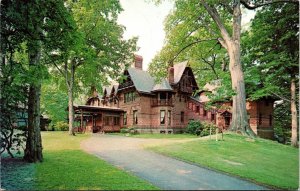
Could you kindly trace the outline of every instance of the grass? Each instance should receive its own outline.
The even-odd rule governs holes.
[[[45,132],[42,134],[44,149],[44,162],[36,165],[36,177],[37,185],[36,189],[51,190],[119,190],[142,190],[159,189],[149,183],[140,179],[133,175],[119,169],[96,157],[86,153],[80,150],[80,142],[88,137],[88,135],[78,135],[75,137],[70,136],[66,133],[60,132]]]
[[[145,138],[162,139],[180,139],[193,138],[197,138],[197,136],[196,135],[186,134],[149,134],[151,133],[147,134],[131,134],[127,133],[129,134],[117,133],[109,133],[112,135],[124,136],[136,138]]]
[[[288,189],[298,189],[299,171],[299,157],[298,149],[271,141],[257,138],[255,141],[246,138],[242,136],[231,134],[224,135],[224,141],[206,140],[200,140],[163,146],[148,148],[154,151],[180,159],[194,163],[213,169],[242,177],[253,181],[257,183],[261,183],[275,188]]]

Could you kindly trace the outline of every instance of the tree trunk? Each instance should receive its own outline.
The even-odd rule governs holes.
[[[230,60],[229,68],[231,76],[232,85],[232,89],[234,90],[236,94],[232,97],[233,104],[232,109],[232,123],[230,129],[230,130],[244,134],[250,135],[251,136],[255,136],[255,134],[248,124],[248,119],[246,109],[246,95],[245,90],[244,75],[241,67],[240,58],[240,44],[235,42],[232,42],[232,43],[228,45],[228,49]]]
[[[75,135],[73,126],[74,116],[73,100],[73,91],[72,89],[68,89],[68,106],[69,110],[68,108],[69,114],[68,113],[69,119],[69,135]]]
[[[73,60],[71,63],[70,70],[70,76],[68,76],[68,69],[67,62],[65,66],[66,77],[66,81],[68,89],[68,108],[69,114],[68,112],[69,120],[69,135],[75,135],[74,130],[73,124],[74,120],[74,116],[73,99],[73,88],[74,80],[75,68]]]
[[[298,146],[297,129],[297,117],[296,100],[296,84],[295,79],[296,78],[292,77],[291,84],[291,108],[292,122],[291,145],[296,147]]]
[[[234,0],[233,5],[233,29],[232,36],[229,34],[222,21],[216,9],[208,5],[205,0],[201,0],[202,5],[203,5],[213,19],[217,25],[223,38],[219,38],[219,41],[224,48],[226,48],[230,58],[230,62],[229,66],[231,77],[232,85],[232,89],[235,91],[236,95],[232,97],[233,104],[232,111],[232,119],[231,130],[254,137],[255,135],[248,123],[246,108],[246,101],[245,88],[244,77],[240,60],[241,55],[240,48],[241,24],[241,17],[240,0]]]
[[[27,138],[25,151],[24,155],[24,159],[29,162],[42,162],[43,160],[42,149],[42,143],[40,131],[40,98],[41,86],[41,82],[40,78],[37,77],[35,82],[30,84],[28,102],[28,134]],[[28,46],[32,48],[29,52],[30,66],[33,70],[37,70],[40,64],[41,48],[41,42],[39,41],[35,43],[33,43],[33,46]]]

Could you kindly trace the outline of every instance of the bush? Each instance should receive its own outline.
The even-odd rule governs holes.
[[[201,123],[200,121],[196,120],[190,120],[186,129],[186,132],[190,134],[193,134],[199,136],[206,136],[210,134],[210,130],[211,130],[211,134],[215,134],[216,132],[216,128],[217,128],[214,124],[210,123]]]
[[[138,134],[137,130],[135,129],[137,128],[132,128],[134,127],[130,128],[129,129],[129,133],[135,135],[133,134]]]
[[[196,120],[191,120],[191,122],[190,120],[186,129],[186,133],[197,135],[199,135],[203,128],[202,123],[201,125],[200,121]]]
[[[210,135],[210,131],[211,129],[211,134],[215,134],[216,132],[216,130],[218,127],[211,123],[204,123],[202,124],[203,128],[200,133],[201,138],[203,136],[205,136]]]
[[[57,131],[66,131],[70,128],[69,127],[67,123],[62,121],[60,121],[56,123],[54,127],[54,130]]]
[[[126,134],[124,133],[129,133],[129,129],[127,128],[122,128],[120,129],[120,133]]]

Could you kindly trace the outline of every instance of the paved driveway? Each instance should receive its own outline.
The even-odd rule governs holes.
[[[105,160],[114,165],[150,182],[160,188],[166,190],[210,190],[208,189],[217,190],[265,190],[266,188],[247,181],[203,168],[149,151],[143,149],[143,146],[149,144],[166,144],[174,142],[181,142],[177,140],[148,139],[134,138],[110,135],[104,135],[94,134],[91,138],[81,143],[82,149],[100,158]],[[190,140],[182,140],[186,142]]]

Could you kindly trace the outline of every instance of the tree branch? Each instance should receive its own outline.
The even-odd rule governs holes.
[[[172,59],[168,62],[172,63],[173,63],[173,62],[183,51],[191,46],[193,46],[195,44],[202,42],[208,41],[219,40],[217,39],[207,39],[201,40],[202,39],[195,41],[187,45],[180,50],[173,58],[174,59]]]
[[[271,92],[272,94],[281,99],[286,101],[290,102],[292,101],[279,95],[273,92]]]
[[[201,0],[202,5],[203,5],[209,14],[213,19],[217,25],[225,42],[230,41],[231,39],[231,38],[228,32],[223,24],[217,11],[214,7],[209,6],[205,1],[206,0]]]
[[[275,3],[293,3],[298,4],[299,2],[299,0],[269,0],[261,1],[263,2],[259,4],[255,4],[253,1],[249,0],[242,0],[240,1],[243,6],[244,4],[244,7],[250,10],[253,10],[260,7],[268,5]]]

